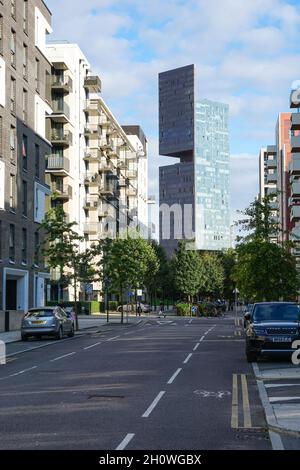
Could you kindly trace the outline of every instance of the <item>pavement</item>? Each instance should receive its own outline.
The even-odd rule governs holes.
[[[166,318],[143,317],[124,325],[117,324],[86,330],[80,335],[59,341],[27,342],[26,351],[19,349],[25,347],[23,342],[15,342],[7,345],[9,355],[7,364],[0,366],[0,449],[31,449],[164,450],[223,449],[272,450],[273,439],[268,432],[264,409],[259,396],[259,391],[251,365],[246,362],[244,351],[244,340],[239,333],[241,329],[230,316],[223,318],[186,318],[170,316]]]

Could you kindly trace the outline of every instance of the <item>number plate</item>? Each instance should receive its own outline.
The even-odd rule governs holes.
[[[32,321],[32,324],[44,324],[44,321]]]
[[[289,337],[276,337],[278,338],[273,338],[273,342],[283,343],[287,343],[292,341],[293,340]]]

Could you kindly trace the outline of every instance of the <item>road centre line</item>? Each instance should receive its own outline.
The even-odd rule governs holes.
[[[198,342],[193,349],[193,351],[196,351],[197,349],[200,345],[200,343]]]
[[[189,361],[193,354],[194,353],[190,353],[183,362],[183,364],[185,364]]]
[[[154,400],[142,416],[144,418],[148,418],[151,413],[157,405],[160,400],[166,392],[165,391],[161,391]]]
[[[98,342],[98,343],[93,344],[82,349],[87,350],[96,346],[102,344],[102,342]]]
[[[174,374],[172,376],[167,383],[167,384],[171,384],[173,383],[175,379],[182,370],[182,368],[178,368]]]
[[[54,362],[56,361],[72,355],[76,354],[76,352],[73,352],[66,354],[62,356],[60,356],[51,360],[50,361],[50,362]]]
[[[204,340],[205,336],[203,335],[199,340],[199,342],[202,342]]]
[[[127,447],[128,443],[132,440],[135,435],[135,434],[130,433],[128,434],[127,434],[123,440],[116,449],[117,450],[123,450]]]

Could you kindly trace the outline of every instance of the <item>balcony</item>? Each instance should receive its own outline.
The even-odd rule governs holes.
[[[71,132],[72,131],[60,131],[53,129],[51,132],[51,138],[50,138],[52,145],[56,145],[66,147],[72,145],[73,140],[73,136]]]
[[[99,198],[97,197],[95,197],[87,196],[85,201],[84,204],[84,209],[87,210],[93,211],[98,209],[99,202]]]
[[[277,168],[277,158],[273,158],[273,159],[268,158],[266,161],[266,164],[267,168],[274,168],[272,169]]]
[[[293,205],[290,212],[290,218],[291,222],[296,222],[294,221],[300,220],[300,205]]]
[[[98,207],[98,216],[101,217],[107,217],[109,214],[108,208],[107,204],[104,203],[100,203]]]
[[[99,139],[101,136],[102,131],[100,126],[97,124],[86,124],[86,126],[84,130],[85,137],[87,137],[90,139]]]
[[[106,115],[105,114],[101,114],[99,122],[102,127],[108,126],[110,125],[110,121]]]
[[[84,179],[85,179],[85,184],[88,185],[98,185],[99,183],[99,178],[100,176],[98,172],[86,172]]]
[[[89,99],[91,100],[86,100],[84,104],[84,111],[88,114],[92,116],[99,116],[101,113],[101,109],[100,100],[96,99]]]
[[[122,159],[118,161],[117,165],[119,169],[124,170],[128,168],[128,162],[124,159]]]
[[[100,169],[98,170],[104,173],[107,172],[113,172],[114,168],[112,163],[111,161],[104,158],[101,158],[100,165]]]
[[[291,116],[291,130],[300,130],[300,113],[292,113]]]
[[[53,112],[50,117],[55,122],[65,123],[69,121],[70,117],[70,109],[67,103],[66,103],[62,101],[52,101],[52,108]]]
[[[278,210],[278,201],[270,201],[269,205],[271,210],[273,211]]]
[[[91,234],[89,235],[98,234],[100,231],[101,233],[101,227],[99,223],[100,222],[91,222],[89,223],[85,223],[84,226],[83,230],[85,234]]]
[[[52,193],[55,193],[55,199],[62,199],[66,201],[70,199],[72,199],[72,187],[69,185],[58,185],[58,184],[54,182],[51,186]]]
[[[293,180],[291,186],[291,193],[292,197],[300,197],[300,180]]]
[[[85,151],[84,158],[85,161],[93,162],[99,161],[101,158],[101,154],[100,150],[96,148],[91,148],[93,149],[88,149]]]
[[[276,155],[277,153],[277,149],[276,145],[268,145],[267,148],[267,154],[270,155]]]
[[[289,170],[292,175],[295,175],[300,174],[300,160],[299,156],[295,155],[292,155],[292,157],[291,161],[289,165]]]
[[[67,175],[70,169],[70,163],[68,159],[60,155],[52,154],[51,154],[47,156],[46,161],[46,171],[49,172],[55,172],[55,174],[60,175]]]
[[[296,153],[300,152],[300,136],[291,136],[291,151],[292,153]]]
[[[52,78],[52,80],[51,87],[53,91],[59,91],[64,93],[68,93],[72,92],[73,88],[73,82],[71,78],[69,77],[54,76]]]
[[[104,195],[111,195],[113,196],[115,191],[115,187],[114,183],[110,181],[106,181],[100,185],[100,193]]]
[[[86,76],[84,82],[84,87],[93,93],[101,93],[101,90],[102,86],[101,81],[99,77],[95,75],[88,75],[90,76]]]
[[[277,171],[273,173],[268,173],[267,176],[267,183],[275,183],[277,182],[277,178],[278,176]]]
[[[129,179],[136,179],[138,175],[138,174],[137,170],[129,170],[127,173],[128,180]]]
[[[118,184],[119,188],[125,188],[129,185],[129,181],[128,178],[126,178],[122,176],[119,179]]]
[[[130,197],[137,197],[137,189],[133,187],[128,187],[127,194]]]

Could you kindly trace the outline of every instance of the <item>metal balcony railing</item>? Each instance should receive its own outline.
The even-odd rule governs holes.
[[[63,170],[67,172],[69,172],[70,167],[70,163],[68,159],[62,156],[53,154],[51,154],[47,156],[46,161],[46,169],[49,170]]]
[[[64,102],[58,101],[52,101],[52,109],[54,114],[62,114],[66,116],[68,120],[70,117],[70,109],[68,104]]]

